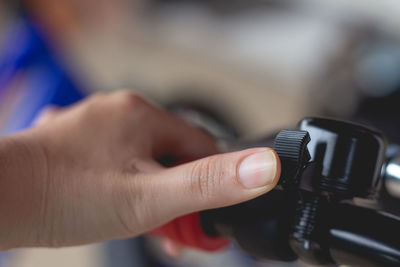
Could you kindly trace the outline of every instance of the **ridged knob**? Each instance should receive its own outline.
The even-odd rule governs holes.
[[[279,132],[275,139],[274,145],[274,149],[277,153],[281,161],[281,177],[279,183],[281,185],[284,187],[291,187],[299,185],[299,178],[306,165],[311,158],[308,150],[307,145],[310,140],[309,134],[307,131],[295,130],[284,130]]]

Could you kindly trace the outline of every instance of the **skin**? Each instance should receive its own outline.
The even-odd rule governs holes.
[[[122,91],[110,94],[97,94],[66,109],[49,111],[40,119],[37,126],[25,131],[0,139],[0,250],[22,247],[42,246],[51,247],[69,246],[136,236],[155,228],[177,217],[191,212],[235,204],[256,197],[269,191],[276,185],[281,167],[276,165],[275,175],[272,182],[263,186],[251,189],[245,187],[239,182],[237,169],[241,161],[248,156],[269,148],[256,148],[233,153],[214,155],[218,152],[213,138],[203,131],[189,125],[182,120],[149,103],[135,93]],[[182,159],[202,159],[170,168],[163,167],[155,160],[167,154]],[[171,248],[175,245],[167,242]]]

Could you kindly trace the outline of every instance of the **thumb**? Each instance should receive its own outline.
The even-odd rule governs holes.
[[[175,217],[192,212],[201,210],[221,207],[236,204],[259,196],[273,189],[277,183],[280,173],[280,162],[276,153],[271,148],[255,148],[242,151],[211,156],[206,158],[172,168],[166,169],[148,176],[145,183],[154,194],[152,202],[155,206],[150,208],[163,217]]]

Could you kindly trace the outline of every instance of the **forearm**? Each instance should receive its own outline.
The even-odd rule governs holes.
[[[34,141],[34,135],[30,132],[26,132],[21,134],[0,138],[0,242],[0,250],[8,249],[22,246],[33,245],[38,242],[38,229],[40,229],[41,219],[41,214],[43,214],[43,204],[45,196],[45,172],[45,157],[40,148],[40,145]]]

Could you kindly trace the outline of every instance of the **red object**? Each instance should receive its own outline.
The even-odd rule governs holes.
[[[230,242],[226,239],[219,237],[211,237],[205,234],[202,229],[200,222],[200,216],[199,211],[195,213],[189,214],[175,219],[164,225],[150,232],[150,234],[166,237],[183,245],[197,248],[208,251],[215,251],[226,247]]]

